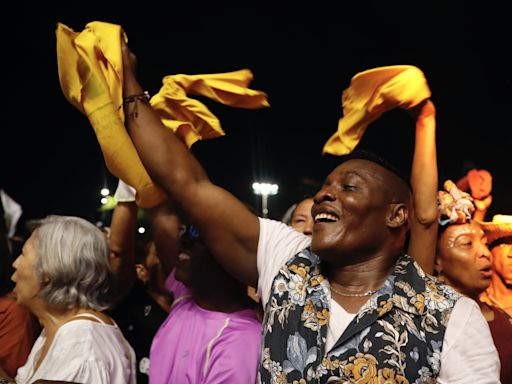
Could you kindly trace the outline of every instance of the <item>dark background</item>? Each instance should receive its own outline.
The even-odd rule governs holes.
[[[476,5],[450,2],[338,2],[336,6],[316,2],[302,8],[283,4],[236,7],[205,7],[199,3],[179,7],[175,4],[138,1],[108,7],[80,1],[62,8],[34,8],[23,3],[13,4],[13,11],[4,13],[2,25],[3,77],[0,187],[23,206],[23,220],[54,213],[80,216],[93,220],[98,220],[99,190],[105,185],[114,191],[118,181],[106,169],[98,143],[88,120],[65,99],[61,91],[57,73],[55,28],[58,20],[78,32],[90,21],[104,21],[122,25],[128,36],[131,49],[138,55],[140,80],[151,94],[158,92],[164,75],[225,72],[245,68],[252,69],[255,78],[250,88],[267,91],[272,108],[263,110],[239,110],[202,99],[219,118],[226,133],[225,137],[195,144],[193,149],[214,182],[224,187],[249,204],[260,210],[260,199],[252,194],[251,184],[256,180],[279,183],[280,193],[269,198],[270,217],[280,218],[289,205],[306,193],[312,192],[338,161],[336,157],[320,155],[323,145],[334,132],[341,115],[341,94],[356,73],[378,66],[408,64],[417,66],[425,73],[437,111],[438,160],[440,180],[461,178],[471,167],[484,168],[493,174],[493,203],[488,213],[488,221],[496,213],[512,214],[511,143],[511,30],[505,6],[497,2],[482,2]],[[388,113],[369,128],[360,146],[378,151],[408,172],[413,147],[414,125],[404,111]]]

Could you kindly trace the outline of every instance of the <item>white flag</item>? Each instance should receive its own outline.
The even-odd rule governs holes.
[[[9,238],[14,236],[16,230],[16,226],[18,221],[22,214],[22,206],[13,199],[2,189],[0,189],[0,196],[4,211],[4,216],[6,223],[7,230],[7,234]]]

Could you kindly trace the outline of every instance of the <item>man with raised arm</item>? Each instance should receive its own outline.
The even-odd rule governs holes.
[[[227,270],[248,285],[257,286],[265,309],[263,340],[258,380],[264,383],[347,382],[460,383],[464,382],[499,383],[499,362],[488,327],[476,304],[425,274],[410,256],[402,254],[407,228],[411,192],[407,182],[388,163],[374,155],[353,153],[332,171],[315,197],[312,213],[315,222],[311,239],[283,223],[256,217],[233,195],[212,183],[201,166],[184,144],[162,125],[158,116],[145,101],[143,89],[136,79],[136,59],[123,42],[124,87],[126,126],[139,155],[150,176],[179,206],[198,230],[204,242]]]

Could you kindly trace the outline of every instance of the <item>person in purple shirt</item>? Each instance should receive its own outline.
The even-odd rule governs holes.
[[[246,295],[246,286],[227,273],[216,261],[202,242],[196,229],[191,226],[182,226],[179,248],[175,265],[166,282],[166,286],[175,298],[168,317],[161,326],[153,340],[150,353],[150,383],[255,383],[256,379],[261,337],[261,324],[257,318],[255,308],[257,304]]]

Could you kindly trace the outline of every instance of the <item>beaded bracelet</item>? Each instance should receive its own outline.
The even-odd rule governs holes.
[[[136,94],[128,96],[127,97],[123,99],[123,103],[122,106],[125,107],[129,104],[131,103],[135,103],[134,109],[133,112],[130,112],[129,115],[131,118],[135,118],[139,116],[138,115],[137,101],[141,101],[145,103],[149,103],[150,97],[149,92],[145,91],[141,94]]]
[[[123,100],[123,105],[125,105],[134,102],[138,100],[145,102],[147,102],[150,100],[150,96],[148,92],[146,91],[145,91],[141,94],[136,94],[128,96]]]

